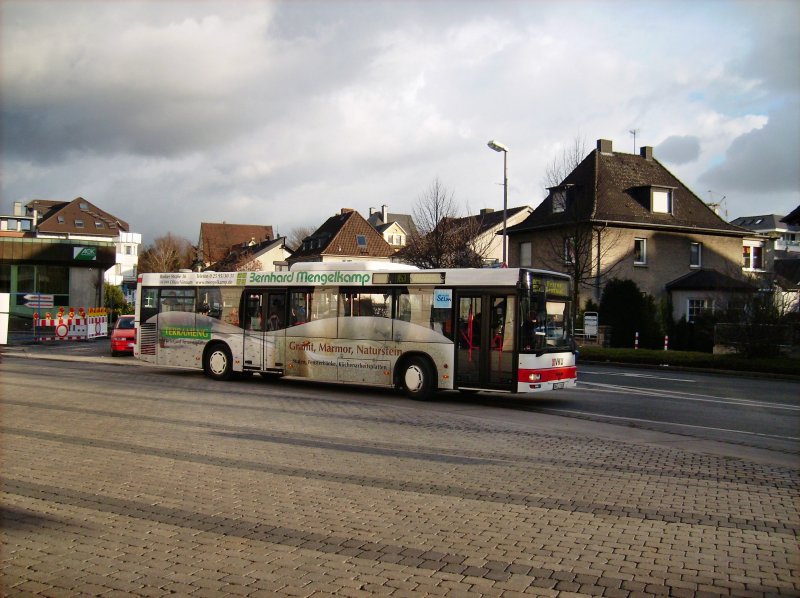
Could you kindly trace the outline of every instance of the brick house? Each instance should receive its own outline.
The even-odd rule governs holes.
[[[598,302],[606,282],[613,278],[634,280],[641,290],[659,299],[672,299],[673,318],[691,317],[701,308],[722,309],[742,301],[742,294],[754,291],[755,287],[747,283],[747,274],[761,271],[742,261],[748,247],[764,245],[765,237],[726,222],[653,157],[652,147],[642,147],[639,155],[612,151],[612,141],[598,140],[596,148],[557,186],[550,188],[547,196],[526,220],[508,230],[510,265],[544,268],[568,273],[581,282],[577,288],[581,308],[589,298]]]
[[[342,208],[340,213],[329,218],[313,233],[304,239],[301,245],[288,261],[290,265],[297,262],[356,261],[378,260],[387,261],[396,251],[373,226],[356,211],[348,208]]]

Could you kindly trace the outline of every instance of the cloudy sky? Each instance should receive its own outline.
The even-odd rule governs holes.
[[[544,168],[578,138],[591,150],[599,137],[612,140],[616,151],[632,152],[643,144],[704,201],[723,201],[728,218],[761,213],[787,213],[800,203],[800,3],[793,0],[726,1],[718,0],[669,1],[361,1],[101,2],[0,1],[0,212],[9,214],[13,201],[37,198],[71,200],[80,195],[129,223],[149,241],[170,231],[197,243],[200,221],[269,224],[285,235],[298,226],[317,226],[344,206],[367,215],[370,206],[408,214],[435,178],[453,193],[464,211],[502,207],[502,156],[486,147],[492,138],[508,146],[509,206],[538,205],[545,196]]]

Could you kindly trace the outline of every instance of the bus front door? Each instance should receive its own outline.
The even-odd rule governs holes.
[[[463,294],[458,297],[456,315],[458,336],[456,342],[456,383],[457,387],[501,389],[512,390],[515,386],[514,342],[516,299],[514,295],[485,293],[481,294]]]

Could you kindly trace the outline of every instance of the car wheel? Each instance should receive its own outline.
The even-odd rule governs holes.
[[[206,375],[215,380],[227,380],[231,377],[232,371],[232,357],[229,349],[225,344],[218,343],[208,348],[205,353],[204,358],[204,371]]]
[[[402,371],[400,382],[405,394],[409,397],[415,400],[428,400],[434,391],[434,378],[433,369],[428,359],[420,357],[412,357],[406,361]]]

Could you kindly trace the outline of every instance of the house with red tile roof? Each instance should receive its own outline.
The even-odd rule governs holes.
[[[198,246],[198,258],[206,268],[224,259],[230,252],[232,247],[247,244],[257,245],[265,241],[272,241],[274,238],[272,226],[268,225],[213,223],[201,222]]]
[[[340,212],[329,218],[313,233],[304,239],[301,245],[289,260],[290,264],[298,262],[354,261],[368,261],[372,260],[387,261],[396,252],[377,230],[355,210],[343,207]]]

